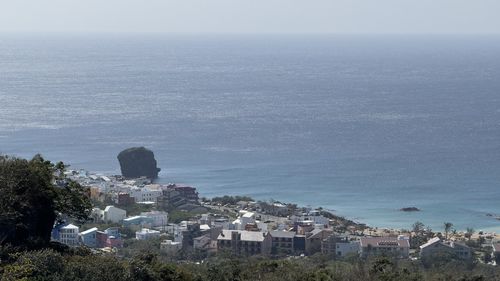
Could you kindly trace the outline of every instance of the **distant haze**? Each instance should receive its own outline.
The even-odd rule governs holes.
[[[500,33],[500,1],[496,0],[324,0],[247,0],[243,1],[235,0],[73,0],[0,0],[0,32],[163,32],[186,33],[444,33],[477,34]]]

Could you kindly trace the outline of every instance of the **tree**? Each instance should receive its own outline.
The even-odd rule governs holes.
[[[415,235],[419,235],[420,234],[424,231],[424,227],[425,227],[423,223],[419,221],[415,222],[412,226],[412,232],[416,233],[415,234]]]
[[[66,265],[66,269],[64,275],[64,280],[81,281],[104,281],[125,280],[129,280],[129,273],[125,264],[117,258],[112,256],[94,255],[90,255],[86,256],[74,256],[67,258]]]
[[[450,222],[445,222],[444,225],[445,236],[445,240],[448,240],[448,236],[450,232],[451,228],[452,230],[453,224]]]
[[[5,156],[0,156],[0,205],[0,245],[9,244],[26,248],[32,248],[43,247],[49,243],[52,228],[57,218],[67,217],[83,220],[88,219],[92,206],[87,195],[87,190],[75,182],[57,177],[65,174],[59,170],[65,166],[62,162],[55,167],[51,162],[46,160],[41,155],[36,155],[32,160],[28,160]]]
[[[64,271],[64,259],[60,254],[50,250],[41,250],[43,251],[23,252],[16,254],[17,260],[13,263],[5,267],[4,275],[1,279],[2,281],[19,280],[64,280],[62,272]]]
[[[470,241],[473,234],[474,234],[475,230],[473,228],[469,227],[466,230],[465,237],[469,239],[467,240]]]

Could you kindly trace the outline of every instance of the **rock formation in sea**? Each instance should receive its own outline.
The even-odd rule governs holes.
[[[400,211],[407,212],[415,212],[422,211],[419,208],[415,207],[403,207],[405,208],[401,208]]]
[[[118,154],[118,159],[120,164],[122,176],[126,178],[131,178],[146,177],[152,179],[156,179],[160,170],[157,166],[157,162],[154,157],[154,153],[144,147],[132,147],[124,150]]]

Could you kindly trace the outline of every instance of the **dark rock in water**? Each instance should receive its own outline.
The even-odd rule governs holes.
[[[400,211],[407,212],[415,212],[420,211],[420,209],[416,207],[404,207],[406,208],[401,208]]]
[[[122,175],[126,178],[131,178],[146,177],[152,179],[156,179],[160,170],[157,166],[157,161],[155,160],[153,152],[143,147],[134,147],[125,150],[119,153],[118,158],[120,164]]]

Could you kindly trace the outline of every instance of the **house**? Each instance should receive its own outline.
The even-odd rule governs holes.
[[[295,232],[281,231],[270,231],[269,233],[272,238],[272,253],[275,254],[290,254],[294,253],[294,242]]]
[[[97,230],[95,231],[96,247],[99,248],[107,248],[105,247],[114,248],[119,248],[123,247],[123,241],[119,232],[119,228],[117,227],[112,227],[102,231]]]
[[[91,212],[91,216],[92,220],[96,223],[102,222],[104,218],[104,213],[102,209],[95,207],[97,208],[93,208]]]
[[[410,246],[408,237],[402,236],[398,237],[364,237],[360,239],[360,251],[362,257],[366,257],[370,255],[388,255],[400,258],[409,258],[409,250]]]
[[[311,255],[315,253],[321,252],[321,244],[324,239],[330,236],[333,232],[331,229],[320,229],[316,228],[311,231],[307,233],[306,232],[305,246],[306,246],[305,250],[308,255]]]
[[[229,218],[222,217],[218,217],[220,218],[215,218],[213,221],[213,226],[216,227],[220,227],[222,229],[229,229],[230,227],[230,223],[228,219]]]
[[[438,257],[436,256],[451,255],[457,258],[466,260],[472,258],[472,253],[471,249],[467,246],[463,244],[452,241],[441,241],[440,237],[436,237],[431,239],[426,243],[420,246],[420,257],[423,259],[428,259]]]
[[[180,229],[180,233],[178,233],[178,238],[174,236],[177,240],[182,242],[182,248],[185,250],[192,250],[194,246],[194,239],[203,235],[200,225],[197,223],[190,222],[186,222],[183,228]],[[206,230],[205,233],[207,232]]]
[[[349,255],[359,255],[360,247],[360,242],[358,241],[344,241],[342,242],[337,242],[336,244],[336,248],[335,257],[339,257],[340,258],[345,257]]]
[[[145,228],[144,228],[139,231],[136,232],[136,239],[139,240],[147,240],[155,238],[160,237],[160,231],[153,230]]]
[[[358,255],[360,246],[358,241],[349,241],[347,237],[339,237],[333,234],[328,237],[324,239],[321,244],[321,250],[322,254],[330,256],[336,258],[341,258],[353,254]]]
[[[114,248],[119,248],[123,247],[123,240],[119,237],[112,236],[108,235],[105,246],[107,247]]]
[[[169,209],[178,208],[184,205],[190,206],[188,207],[193,209],[193,206],[199,205],[199,198],[198,193],[194,187],[180,185],[174,184],[170,184],[165,187],[161,187],[162,193],[157,199],[158,205],[165,209]]]
[[[298,234],[294,236],[293,243],[294,251],[301,254],[305,253],[306,249],[306,236],[304,235]]]
[[[242,209],[244,209],[248,207],[249,205],[249,201],[238,201],[236,204],[237,208]]]
[[[240,217],[233,221],[229,227],[231,228],[229,229],[240,230],[245,230],[247,225],[252,224],[250,225],[254,225],[256,221],[255,220],[255,213],[252,212],[240,211]]]
[[[178,254],[178,253],[182,248],[182,243],[180,242],[175,242],[171,240],[166,240],[160,243],[160,251],[164,253],[169,256],[174,256]]]
[[[64,226],[59,229],[59,239],[58,241],[69,246],[77,246],[80,244],[79,241],[79,227],[72,224],[67,224],[69,225]]]
[[[106,222],[120,223],[122,220],[126,218],[126,211],[122,209],[112,206],[108,206],[104,209],[103,214],[103,221]]]
[[[99,248],[103,248],[108,247],[107,240],[108,240],[108,236],[105,232],[101,231],[96,231],[96,247]]]
[[[287,205],[280,203],[273,203],[272,205],[272,209],[271,213],[276,216],[286,217],[289,213],[289,209]]]
[[[116,203],[119,205],[124,206],[133,205],[135,202],[135,198],[130,196],[130,194],[128,193],[122,192],[117,194]]]
[[[329,225],[329,219],[325,217],[318,211],[311,211],[307,213],[304,213],[298,216],[296,215],[291,216],[290,219],[294,224],[302,224],[307,223],[315,225],[321,225],[326,226],[324,225]]]
[[[166,226],[168,222],[168,213],[163,211],[152,211],[148,212],[142,212],[140,216],[148,218],[152,221],[150,223],[151,227],[153,227]]]
[[[121,238],[121,233],[120,235],[119,228],[117,227],[109,227],[111,228],[107,228],[104,232],[109,236],[113,236],[117,238]]]
[[[126,218],[126,211],[116,207],[112,206],[107,206],[103,211],[99,208],[93,208],[92,211],[91,216],[95,223],[96,222],[109,222],[118,223],[124,219]]]
[[[235,254],[252,255],[267,255],[271,253],[272,241],[271,236],[266,233],[261,232],[238,230],[222,230],[222,233],[217,237],[218,250],[222,250],[227,249],[231,251]]]
[[[124,226],[149,226],[153,223],[153,219],[145,216],[135,216],[127,218],[121,221]]]
[[[240,218],[242,227],[244,228],[247,224],[251,224],[255,223],[255,213],[251,212],[244,212]]]
[[[197,192],[196,188],[189,186],[180,185],[176,184],[172,184],[167,186],[167,189],[169,189],[177,191],[180,195],[180,196],[184,198],[188,201],[194,202],[198,202],[199,198],[198,192]]]
[[[162,191],[158,189],[149,188],[147,187],[141,188],[135,187],[130,190],[131,192],[130,196],[135,198],[135,202],[157,202],[158,197],[162,196]]]
[[[495,261],[497,265],[500,264],[500,244],[498,243],[493,243],[492,246],[492,257]]]
[[[96,237],[98,229],[99,228],[93,227],[95,228],[92,228],[82,232],[79,234],[81,242],[86,246],[92,248],[98,247],[97,246],[97,241]]]
[[[193,239],[193,248],[196,250],[208,250],[211,244],[211,239],[209,234],[205,235],[204,235],[194,238]]]

